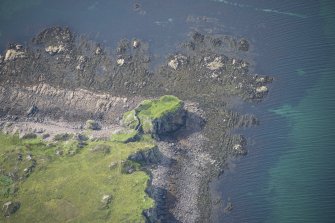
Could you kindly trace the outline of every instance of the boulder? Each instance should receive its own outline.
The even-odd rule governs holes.
[[[259,86],[261,87],[257,87],[256,90],[257,93],[264,93],[268,92],[268,88],[265,86]]]
[[[101,128],[100,124],[96,121],[92,120],[87,120],[85,125],[85,129],[96,130],[100,130]]]
[[[109,204],[111,203],[112,199],[112,195],[105,194],[105,196],[104,194],[101,200],[101,209],[105,209],[109,208]]]
[[[61,133],[54,136],[54,138],[55,141],[66,141],[70,139],[71,137],[72,136],[67,133]]]
[[[186,56],[179,54],[178,55],[174,55],[172,59],[169,60],[168,65],[170,67],[175,70],[176,70],[180,67],[178,66],[184,65],[188,62],[188,58]]]
[[[248,51],[249,49],[249,44],[247,40],[243,39],[241,39],[238,44],[238,49],[242,51]]]
[[[216,57],[213,61],[207,64],[207,68],[213,71],[217,70],[223,67],[224,67],[224,63],[222,58],[220,57]]]
[[[51,55],[54,55],[58,53],[63,53],[65,51],[65,47],[62,45],[60,45],[54,46],[51,45],[47,47],[46,46],[45,51]]]
[[[15,202],[9,201],[5,203],[4,202],[2,209],[3,215],[6,217],[8,217],[16,212],[20,207],[20,203],[19,202]]]
[[[4,61],[9,61],[14,60],[20,58],[26,58],[26,56],[25,52],[16,50],[14,49],[8,49],[6,52],[5,56]]]
[[[30,107],[27,112],[27,116],[31,116],[37,113],[38,111],[38,107],[34,105]]]

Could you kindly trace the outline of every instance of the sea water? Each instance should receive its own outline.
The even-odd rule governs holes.
[[[272,75],[274,79],[267,99],[257,106],[241,106],[244,110],[254,112],[260,119],[260,126],[244,131],[248,138],[249,144],[249,152],[248,156],[232,162],[231,168],[214,184],[214,191],[219,191],[225,202],[229,197],[234,207],[231,213],[225,214],[221,211],[216,210],[217,214],[215,220],[219,222],[334,222],[335,216],[334,206],[335,202],[335,167],[334,163],[335,155],[334,145],[335,141],[334,114],[335,108],[334,90],[335,76],[335,38],[334,1],[240,1],[240,4],[234,5],[222,2],[228,7],[232,7],[247,11],[250,21],[254,16],[254,22],[249,22],[250,25],[261,24],[263,31],[259,30],[259,34],[248,33],[254,37],[257,45],[257,51],[261,53],[257,58],[257,64],[256,71],[262,71]],[[263,12],[268,8],[272,8],[275,13]]]

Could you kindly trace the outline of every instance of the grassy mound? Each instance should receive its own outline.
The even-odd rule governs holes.
[[[154,125],[157,121],[164,124],[160,126],[166,126],[170,125],[173,126],[173,118],[170,118],[167,122],[166,118],[170,116],[174,116],[178,117],[182,113],[177,113],[182,109],[184,104],[181,100],[174,96],[170,95],[166,95],[159,98],[160,99],[146,100],[142,101],[138,106],[138,107],[131,111],[125,113],[123,117],[122,124],[130,128],[142,129],[144,133],[150,133],[155,134],[157,130]]]
[[[139,118],[146,118],[154,120],[155,119],[161,118],[167,114],[175,112],[183,106],[183,102],[181,100],[174,96],[170,95],[166,95],[159,98],[160,99],[149,100],[145,100],[141,102],[139,106],[135,109]]]

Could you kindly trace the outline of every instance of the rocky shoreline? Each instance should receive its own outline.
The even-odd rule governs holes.
[[[250,74],[248,61],[240,59],[248,56],[249,44],[247,40],[223,35],[207,35],[197,32],[190,33],[190,39],[185,41],[175,54],[168,56],[165,64],[153,71],[149,69],[151,58],[148,44],[138,39],[128,40],[121,40],[115,50],[108,49],[101,44],[81,38],[65,27],[52,27],[43,31],[36,36],[29,45],[10,44],[0,59],[0,117],[1,129],[8,133],[18,132],[22,134],[29,131],[53,134],[66,131],[81,132],[86,120],[95,120],[101,124],[101,130],[95,131],[92,137],[104,138],[110,130],[118,130],[123,113],[136,107],[139,102],[147,98],[156,98],[162,95],[174,95],[185,101],[186,114],[184,127],[173,133],[160,137],[157,142],[160,158],[158,163],[146,165],[152,179],[147,191],[156,203],[156,209],[143,212],[148,222],[207,222],[210,217],[210,210],[213,203],[210,198],[208,183],[224,170],[227,157],[244,155],[247,153],[245,140],[243,136],[231,134],[231,130],[237,127],[247,127],[258,123],[257,119],[251,115],[241,115],[227,109],[226,103],[230,97],[239,97],[246,101],[259,102],[267,95],[268,89],[267,84],[272,81],[269,77]],[[58,129],[51,123],[58,123]]]

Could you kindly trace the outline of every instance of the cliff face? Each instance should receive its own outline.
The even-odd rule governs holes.
[[[59,87],[54,87],[50,85],[42,83],[42,84],[27,86],[0,86],[0,102],[1,106],[0,111],[0,116],[10,115],[20,117],[37,117],[41,119],[47,118],[56,120],[62,118],[69,121],[81,121],[93,118],[103,121],[112,122],[130,107],[137,103],[140,99],[139,97],[135,97],[130,100],[126,97],[120,97],[114,96],[108,93],[99,93],[81,89],[75,89],[71,90]]]

